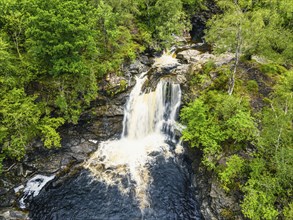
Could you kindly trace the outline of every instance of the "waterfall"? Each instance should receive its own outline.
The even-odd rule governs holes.
[[[176,150],[172,151],[166,141],[171,141],[175,144],[174,126],[180,105],[181,95],[180,85],[172,83],[169,79],[161,79],[154,91],[142,91],[143,86],[148,78],[145,73],[136,78],[136,83],[130,95],[124,111],[123,129],[120,140],[110,140],[101,143],[98,149],[85,164],[85,168],[89,169],[94,177],[98,180],[112,186],[115,185],[119,188],[120,192],[126,194],[133,190],[142,210],[150,206],[150,202],[148,198],[148,188],[152,181],[152,178],[148,169],[148,165],[154,163],[158,155],[163,156],[166,160],[176,155],[176,152],[183,152],[182,147],[178,144]],[[178,61],[170,56],[166,56],[155,63],[156,66],[163,65],[167,65]],[[125,183],[125,178],[128,178],[128,184]]]
[[[158,133],[165,132],[167,137],[170,135],[170,130],[172,129],[175,122],[179,107],[180,107],[181,95],[180,84],[174,84],[165,80],[161,80],[158,84],[156,90],[148,93],[143,93],[141,89],[146,79],[143,73],[141,77],[137,78],[137,83],[130,95],[129,100],[124,111],[123,130],[122,134],[122,138],[135,139],[139,139],[147,136],[153,133]]]

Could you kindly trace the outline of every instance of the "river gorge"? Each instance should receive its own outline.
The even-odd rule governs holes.
[[[105,88],[117,90],[117,84],[123,80],[128,82],[128,89],[117,94],[114,99],[101,99],[96,105],[96,110],[92,110],[81,118],[82,124],[76,127],[64,127],[63,134],[63,149],[53,151],[50,157],[46,157],[46,152],[40,152],[31,156],[33,158],[23,163],[21,176],[26,176],[27,183],[14,187],[16,197],[11,197],[16,199],[17,206],[28,213],[23,215],[33,219],[194,219],[213,218],[214,214],[210,205],[210,183],[207,182],[210,177],[204,170],[197,173],[200,160],[200,152],[190,152],[189,147],[180,141],[180,133],[183,128],[178,121],[179,112],[184,94],[187,88],[186,79],[191,68],[200,68],[201,64],[213,58],[218,65],[232,60],[230,55],[218,58],[213,56],[207,52],[203,53],[193,48],[184,48],[177,54],[164,54],[151,60],[145,56],[131,64],[125,71],[123,76],[110,76]],[[219,196],[218,187],[213,185],[216,201],[213,208],[218,209],[225,199],[229,202],[223,206],[231,205],[235,201],[228,201],[223,195]],[[3,215],[11,215],[15,212],[9,211]]]

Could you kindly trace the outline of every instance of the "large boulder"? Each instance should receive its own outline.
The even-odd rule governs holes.
[[[28,212],[21,211],[14,209],[2,209],[4,210],[0,210],[0,220],[29,220],[28,213]]]
[[[177,54],[176,58],[180,60],[184,63],[189,63],[198,61],[196,59],[201,53],[200,51],[191,49],[186,50],[182,51]]]

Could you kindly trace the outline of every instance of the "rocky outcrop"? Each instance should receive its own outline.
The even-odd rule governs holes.
[[[23,195],[22,193],[25,187],[25,183],[30,179],[37,174],[42,174],[46,176],[56,175],[56,178],[67,170],[71,169],[86,160],[91,153],[97,149],[98,142],[95,138],[95,136],[81,129],[78,126],[69,128],[63,128],[62,134],[63,138],[62,143],[62,147],[58,149],[46,150],[42,147],[42,142],[38,141],[34,141],[32,144],[33,150],[29,152],[24,160],[10,166],[9,170],[4,171],[0,180],[0,187],[1,191],[0,198],[0,216],[4,216],[3,219],[14,219],[13,215],[15,208],[19,208],[20,203],[19,202]],[[25,219],[26,214],[24,213],[24,218],[17,217],[16,219]],[[15,213],[21,213],[20,209]],[[10,209],[10,213],[6,211]],[[7,217],[8,213],[10,217]]]
[[[237,196],[231,195],[226,193],[220,185],[215,177],[213,177],[213,174],[208,171],[204,168],[200,166],[196,181],[197,181],[197,185],[200,193],[201,207],[201,211],[204,219],[209,220],[221,220],[236,219],[240,220],[244,218],[241,212],[241,210]]]
[[[0,220],[29,220],[28,213],[29,212],[25,212],[10,208],[9,209],[5,209],[1,211],[0,216]]]
[[[201,53],[200,51],[196,50],[188,49],[190,50],[186,50],[178,53],[176,57],[178,59],[182,61],[180,62],[189,63],[195,62],[199,61],[196,59]]]
[[[216,56],[208,52],[203,52],[199,50],[193,48],[197,47],[195,46],[187,50],[179,52],[176,57],[176,58],[180,60],[181,63],[194,64],[196,65],[203,64],[209,61],[213,61],[216,66],[220,66],[231,62],[234,58],[234,55],[230,53],[225,53],[218,56]]]
[[[202,41],[202,39],[204,35],[204,31],[206,28],[206,24],[209,19],[214,15],[218,13],[220,13],[220,11],[215,2],[215,0],[206,0],[205,2],[205,6],[198,10],[196,12],[191,18],[192,30],[191,29],[190,34],[191,36],[193,41]]]
[[[243,215],[242,215],[239,203],[238,196],[226,193],[219,184],[217,179],[214,175],[214,173],[206,169],[201,163],[202,153],[199,149],[195,148],[187,148],[187,156],[193,161],[192,165],[195,176],[193,180],[193,185],[197,188],[198,194],[198,198],[197,198],[200,202],[200,208],[203,219],[208,220],[224,220],[235,219],[239,220],[244,219]]]

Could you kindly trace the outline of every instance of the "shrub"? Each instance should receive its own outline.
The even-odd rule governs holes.
[[[258,87],[258,83],[254,80],[251,80],[247,81],[247,87],[248,91],[253,93],[257,93],[259,88]]]

